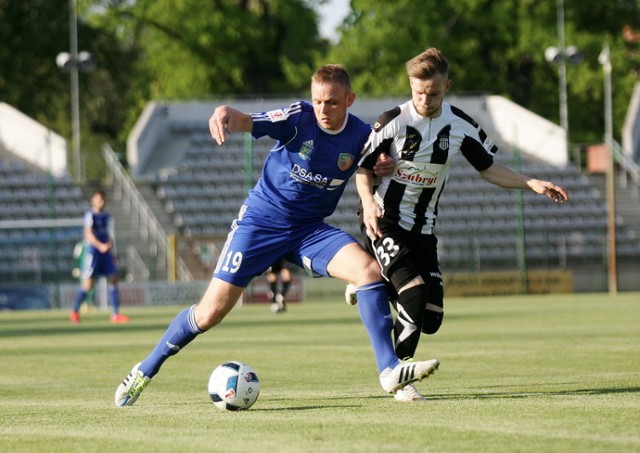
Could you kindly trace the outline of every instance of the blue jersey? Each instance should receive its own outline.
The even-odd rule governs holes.
[[[86,254],[83,261],[81,279],[95,278],[101,276],[111,276],[117,274],[117,267],[114,258],[110,250],[104,253],[99,252],[94,246],[87,242],[86,247]],[[85,213],[84,220],[84,228],[91,228],[93,234],[100,242],[105,243],[111,240],[112,231],[111,216],[107,211],[99,212],[92,209]]]
[[[353,175],[371,130],[370,126],[349,113],[344,128],[336,132],[325,130],[317,124],[313,108],[308,102],[299,101],[284,109],[252,114],[254,138],[260,138],[266,135],[278,141],[266,159],[261,177],[251,191],[232,226],[214,271],[214,276],[236,286],[246,287],[252,278],[262,273],[279,258],[283,257],[315,276],[329,276],[327,266],[338,251],[348,244],[357,242],[353,237],[333,226],[327,224],[322,220],[333,213],[349,179]]]
[[[109,242],[111,239],[111,218],[109,213],[105,211],[99,212],[92,209],[85,213],[84,220],[84,228],[91,228],[92,231],[97,240],[103,243]],[[87,244],[90,250],[96,250],[91,244]]]
[[[283,109],[278,109],[267,112],[251,114],[253,121],[253,135],[256,139],[267,135],[277,141],[267,158],[263,168],[262,175],[251,192],[246,204],[256,210],[284,220],[305,222],[323,219],[333,213],[349,179],[355,171],[362,151],[371,131],[371,127],[350,113],[345,125],[340,131],[331,131],[321,128],[316,121],[312,105],[305,101],[298,101]]]

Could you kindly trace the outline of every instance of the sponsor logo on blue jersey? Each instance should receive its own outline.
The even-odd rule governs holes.
[[[327,187],[329,180],[326,176],[318,173],[314,173],[307,169],[302,167],[298,164],[294,164],[290,172],[290,176],[297,181],[305,184],[309,184],[321,188]]]
[[[272,121],[270,122],[276,122],[283,121],[287,119],[287,115],[285,114],[284,110],[280,109],[277,109],[266,112],[267,117]]]

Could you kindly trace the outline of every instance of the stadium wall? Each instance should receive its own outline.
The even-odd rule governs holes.
[[[486,99],[488,115],[490,119],[485,129],[489,137],[498,137],[521,151],[552,165],[559,167],[565,166],[569,162],[568,150],[566,144],[566,134],[563,128],[537,115],[501,96],[488,96]]]
[[[529,111],[501,96],[448,96],[447,101],[451,104],[460,108],[477,121],[492,139],[506,143],[524,153],[555,166],[567,165],[568,159],[564,130],[557,125]],[[170,136],[172,125],[183,123],[201,123],[204,131],[208,130],[208,119],[217,105],[230,104],[244,112],[265,111],[288,105],[293,99],[259,99],[245,100],[223,99],[215,102],[149,103],[135,125],[128,139],[127,146],[127,156],[134,178],[140,178],[145,174],[146,168],[159,144]],[[379,114],[406,101],[406,98],[392,98],[364,99],[358,98],[349,111],[367,121],[373,122]]]
[[[594,293],[607,291],[607,276],[602,269],[593,267],[578,270],[553,269],[529,271],[527,275],[527,287],[523,286],[522,275],[517,271],[495,272],[444,272],[445,297],[491,296],[496,297],[504,295],[529,294]],[[157,281],[143,282],[119,282],[122,307],[133,306],[191,304],[198,302],[209,284],[209,280],[197,280],[190,282],[177,282],[173,283]],[[343,281],[333,278],[317,278],[294,276],[287,300],[294,303],[302,302],[306,299],[332,299],[343,300],[346,286]],[[263,276],[254,280],[239,302],[246,303],[267,303],[269,286]],[[71,309],[78,287],[74,284],[60,284],[59,293],[61,303],[57,304],[53,296],[51,305],[65,309]],[[619,291],[638,291],[637,274],[630,270],[620,270],[619,275]],[[102,296],[101,307],[106,308],[106,296]],[[51,287],[51,295],[56,294]]]
[[[64,177],[67,173],[67,143],[65,139],[19,111],[5,103],[0,103],[0,146],[28,162],[57,177]]]
[[[623,150],[626,155],[640,165],[640,81],[635,86],[629,103],[623,127]]]
[[[593,266],[579,269],[553,269],[530,271],[527,276],[527,288],[523,286],[522,274],[516,271],[498,272],[444,272],[445,297],[481,296],[490,297],[521,294],[599,293],[607,291],[608,280],[605,268]],[[159,281],[137,282],[119,282],[121,307],[131,307],[169,305],[184,305],[197,303],[209,284],[209,280],[197,280],[190,282],[171,282]],[[68,310],[72,307],[78,287],[75,283],[61,283],[56,285],[13,284],[8,287],[0,286],[0,309],[34,309],[57,308]],[[307,299],[344,300],[345,282],[334,278],[315,278],[295,276],[287,300],[291,302],[302,302]],[[240,303],[267,303],[269,286],[264,276],[254,280]],[[618,280],[618,291],[638,291],[637,269],[619,269]],[[106,282],[101,278],[96,285],[96,305],[107,310]]]

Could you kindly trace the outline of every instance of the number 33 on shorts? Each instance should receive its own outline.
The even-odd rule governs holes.
[[[399,248],[390,237],[384,237],[376,248],[376,254],[379,260],[380,264],[384,267],[388,266],[392,258],[393,258],[398,254]]]

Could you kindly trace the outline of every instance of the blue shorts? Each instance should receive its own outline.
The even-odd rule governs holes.
[[[101,253],[90,246],[87,250],[83,260],[83,265],[81,279],[87,279],[91,278],[94,279],[101,276],[110,277],[117,274],[117,268],[114,257],[111,252]]]
[[[213,274],[214,277],[243,288],[247,286],[253,278],[263,273],[281,257],[302,268],[310,275],[315,277],[328,276],[327,265],[340,249],[349,244],[357,242],[352,236],[333,226],[327,224],[322,221],[301,223],[289,222],[252,213],[250,208],[243,204],[237,219],[233,223]]]

